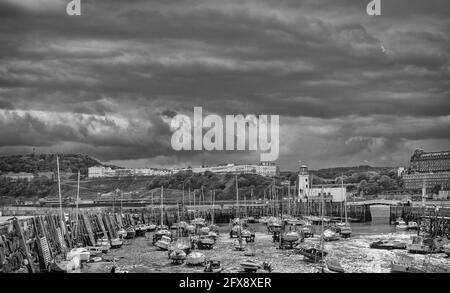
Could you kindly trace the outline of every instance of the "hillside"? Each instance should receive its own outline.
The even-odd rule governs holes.
[[[382,175],[385,174],[395,168],[391,167],[374,167],[366,165],[360,165],[362,166],[346,167],[335,167],[309,171],[313,174],[321,178],[326,179],[334,179],[343,175],[349,177],[356,173],[369,172],[375,172]]]
[[[31,173],[46,172],[54,172],[56,169],[56,156],[59,155],[60,167],[61,172],[66,172],[70,173],[80,171],[83,175],[87,174],[87,169],[92,166],[105,165],[87,155],[81,154],[28,154],[26,155],[13,155],[0,157],[0,173],[16,172],[14,173],[23,172]],[[118,168],[114,166],[109,166],[113,168]]]

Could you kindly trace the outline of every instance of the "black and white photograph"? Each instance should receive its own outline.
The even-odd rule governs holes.
[[[177,288],[277,288],[276,275],[335,273],[355,274],[420,273],[450,273],[450,0],[9,0],[0,0],[0,273],[50,274],[55,273],[137,273],[152,274],[177,273],[180,277],[170,284]]]

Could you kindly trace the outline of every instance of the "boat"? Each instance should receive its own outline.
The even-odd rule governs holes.
[[[299,240],[300,238],[300,234],[294,231],[290,231],[292,232],[288,232],[282,235],[282,241],[290,242],[294,242]]]
[[[314,229],[312,225],[305,225],[307,226],[303,226],[300,230],[301,235],[302,233],[302,237],[306,238],[313,237],[314,235]]]
[[[407,229],[410,230],[418,230],[419,228],[418,224],[416,223],[418,222],[411,221],[409,223],[408,221]]]
[[[200,236],[200,237],[197,242],[197,245],[199,249],[212,249],[214,244],[214,240],[207,236]]]
[[[146,231],[149,232],[154,232],[156,230],[157,226],[156,224],[150,224],[152,223],[146,225]]]
[[[168,230],[159,230],[154,234],[157,236],[159,236],[159,238],[163,236],[171,237],[172,236],[172,232]]]
[[[155,245],[157,247],[161,250],[168,250],[171,242],[171,238],[166,236],[162,236],[161,239],[156,242]]]
[[[196,233],[195,232],[195,226],[191,224],[187,224],[189,225],[186,225],[186,231],[190,234]]]
[[[127,234],[126,233],[125,239],[131,239],[135,238],[136,234],[136,232],[134,228],[130,226],[130,228],[129,226],[126,230]]]
[[[111,247],[112,249],[116,249],[122,247],[123,243],[123,241],[119,238],[114,238],[112,239],[111,240]]]
[[[125,239],[126,238],[128,233],[125,229],[121,228],[122,229],[119,229],[117,233],[118,233],[118,237],[122,239]]]
[[[380,240],[378,241],[373,242],[370,244],[370,248],[375,249],[393,250],[394,249],[406,249],[407,245],[405,242],[395,241]]]
[[[205,263],[205,255],[199,252],[191,252],[191,253],[187,255],[185,263],[186,263],[186,265],[194,266],[199,265],[204,265]]]
[[[413,264],[413,258],[409,256],[405,255],[399,255],[398,254],[397,259],[391,261],[391,273],[425,273],[426,271],[420,268]]]
[[[201,235],[208,235],[208,234],[210,231],[209,227],[201,227],[199,232],[200,232]]]
[[[406,225],[405,221],[402,220],[397,222],[399,223],[396,225],[396,229],[399,230],[406,230],[408,229],[408,225]]]
[[[223,269],[221,264],[220,260],[214,259],[210,260],[209,259],[206,263],[204,271],[206,273],[218,273],[222,272]]]
[[[100,247],[103,253],[107,253],[111,247],[111,245],[108,238],[106,237],[101,237],[103,238],[98,239],[96,245],[94,246]]]
[[[426,239],[421,236],[413,236],[412,239],[412,243],[407,245],[406,249],[407,247],[408,252],[413,253],[417,253],[424,254],[432,252],[432,248],[433,240],[432,238],[428,238]]]
[[[269,233],[280,232],[281,232],[282,228],[282,224],[279,222],[271,222],[267,224],[268,231]]]
[[[94,257],[101,256],[103,253],[103,251],[101,247],[93,246],[89,246],[85,248],[89,251],[90,254],[90,257]]]
[[[304,256],[307,261],[316,262],[322,261],[326,257],[328,253],[319,248],[313,247],[306,248],[302,247],[297,249],[298,253]]]
[[[176,250],[181,250],[188,254],[190,253],[191,248],[189,240],[184,238],[178,238],[176,242],[169,246],[168,252],[170,257],[170,253]]]
[[[247,259],[240,263],[240,265],[245,272],[256,272],[257,270],[262,268],[262,266],[258,263],[255,261],[248,259]]]
[[[135,227],[135,236],[137,237],[141,237],[145,236],[146,230],[147,232],[147,227],[145,225],[141,224],[140,224]]]
[[[342,267],[338,260],[334,259],[327,259],[326,262],[326,266],[331,272],[340,273],[345,273],[345,271]]]
[[[90,257],[90,253],[88,249],[84,248],[73,248],[68,254],[67,252],[66,260],[70,261],[71,260],[75,257],[78,257],[81,262],[85,262],[89,261]]]
[[[329,229],[328,229],[324,231],[323,234],[324,241],[336,241],[340,239],[339,235],[335,232]]]
[[[175,249],[177,250],[174,250],[170,253],[169,258],[175,263],[180,264],[184,262],[187,256],[185,252],[184,251],[180,249]]]
[[[444,246],[443,244],[443,249],[445,254],[450,257],[450,244],[445,244]]]

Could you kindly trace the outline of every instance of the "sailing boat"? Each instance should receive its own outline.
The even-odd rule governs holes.
[[[113,249],[122,247],[123,243],[123,241],[119,234],[117,237],[113,237],[113,235],[109,235],[111,236],[110,243],[110,248],[114,248]],[[114,195],[113,206],[113,214],[115,211],[115,197]]]
[[[346,238],[350,237],[352,233],[352,231],[351,227],[348,222],[347,209],[347,204],[346,197],[347,199],[346,193],[343,195],[344,199],[344,205],[345,221],[346,222],[337,224],[337,228],[339,229],[339,234],[340,232],[341,237]],[[341,177],[341,182],[342,190],[344,190],[343,181],[343,173]]]
[[[160,224],[159,228],[160,228],[155,235],[156,237],[160,237],[160,238],[157,242],[156,240],[155,246],[156,246],[162,250],[168,250],[171,242],[171,232],[167,230],[167,226],[165,224],[164,226],[163,215],[163,186],[161,186],[161,191],[160,220]]]

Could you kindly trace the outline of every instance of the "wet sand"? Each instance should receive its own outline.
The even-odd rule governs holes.
[[[272,242],[272,236],[265,232],[263,227],[259,227],[255,240],[256,255],[251,257],[244,256],[244,252],[234,250],[234,244],[235,238],[231,239],[226,231],[220,234],[216,244],[212,250],[199,250],[209,259],[214,257],[220,259],[225,273],[240,272],[240,262],[246,259],[250,259],[260,262],[267,262],[271,264],[274,273],[311,273],[316,272],[319,265],[305,261],[303,256],[298,254],[293,250],[280,250],[277,243]],[[325,243],[325,250],[329,253],[329,257],[338,259],[346,272],[353,273],[390,273],[390,262],[399,253],[406,254],[407,250],[396,250],[392,251],[373,249],[368,248],[371,242],[382,239],[410,242],[410,235],[403,233],[388,233],[384,234],[358,235],[350,238]],[[119,259],[116,261],[117,269],[129,271],[131,273],[156,273],[160,272],[185,273],[203,273],[203,267],[191,267],[184,264],[176,265],[169,259],[167,251],[162,251],[152,245],[152,233],[147,233],[146,237],[140,237],[126,241],[120,249],[111,250],[104,256],[111,259],[114,257]],[[420,266],[426,263],[431,271],[444,271],[450,269],[450,259],[444,253],[429,255],[408,254],[414,258],[416,264]],[[89,273],[108,273],[111,269],[113,262],[84,263],[82,272]],[[307,239],[299,245],[306,245],[320,242],[317,237]]]

